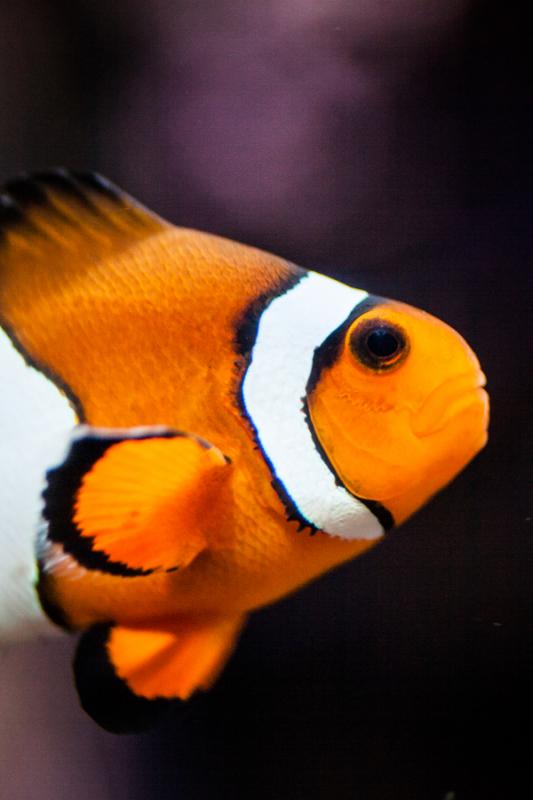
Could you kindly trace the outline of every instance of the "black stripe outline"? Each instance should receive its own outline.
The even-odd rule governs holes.
[[[389,510],[378,501],[362,498],[355,494],[344,484],[321,443],[311,419],[308,402],[309,398],[316,388],[323,371],[331,367],[339,357],[347,329],[352,325],[354,321],[372,309],[387,302],[386,298],[375,295],[369,295],[362,301],[356,305],[345,321],[333,331],[315,351],[312,367],[306,388],[306,394],[302,401],[302,409],[316,449],[318,453],[334,477],[336,485],[343,488],[356,499],[368,508],[386,532],[393,528],[395,524],[393,516]]]
[[[60,376],[42,362],[32,356],[19,339],[13,328],[0,314],[0,326],[10,340],[14,348],[22,357],[27,365],[39,372],[53,384],[57,388],[60,393],[64,395],[70,404],[74,412],[79,423],[84,423],[86,420],[84,409],[82,403],[69,386]]]
[[[237,353],[243,361],[237,364],[241,369],[238,386],[237,397],[237,403],[243,417],[249,425],[255,448],[260,452],[272,476],[271,485],[281,501],[286,513],[286,519],[291,522],[298,522],[298,533],[307,529],[312,536],[320,530],[302,514],[281,481],[277,476],[275,468],[263,447],[253,420],[246,407],[243,394],[243,385],[245,377],[252,360],[252,353],[256,340],[261,317],[272,301],[282,296],[299,284],[309,274],[306,270],[290,265],[292,272],[286,278],[252,301],[238,322],[235,335],[235,344]]]
[[[177,698],[158,697],[150,699],[135,694],[116,672],[109,656],[108,643],[113,627],[113,623],[102,623],[94,626],[81,635],[77,648],[73,665],[75,683],[82,708],[96,723],[109,732],[117,734],[139,733],[154,726],[171,710],[183,707],[183,702]]]
[[[346,331],[352,324],[358,318],[372,309],[387,302],[385,298],[375,295],[369,295],[355,306],[348,316],[316,349],[314,354],[312,367],[306,388],[306,395],[309,396],[314,389],[320,378],[322,371],[332,366],[337,360],[340,354]]]
[[[311,371],[306,387],[306,395],[302,400],[302,410],[317,452],[333,476],[337,486],[344,488],[349,494],[364,505],[376,518],[386,532],[395,525],[392,513],[377,501],[361,498],[351,492],[343,483],[321,444],[310,418],[307,399],[316,386],[323,370],[333,365],[339,355],[347,328],[359,317],[373,308],[386,302],[386,298],[375,295],[369,295],[356,305],[348,316],[324,341],[315,351]],[[236,339],[239,348],[238,352],[246,357],[246,365],[239,384],[238,401],[243,414],[251,426],[255,445],[262,455],[273,477],[271,484],[285,507],[287,521],[297,521],[299,532],[307,529],[312,536],[321,530],[304,516],[276,473],[275,467],[263,447],[253,421],[246,408],[242,390],[244,379],[251,362],[253,349],[261,316],[271,302],[296,286],[302,278],[310,273],[304,272],[297,281],[291,283],[274,294],[270,292],[257,300],[250,306],[244,317],[245,329],[238,328]]]
[[[149,575],[162,568],[132,568],[123,562],[113,560],[104,552],[94,547],[94,538],[82,535],[74,520],[75,500],[85,475],[104,454],[109,447],[130,440],[139,441],[156,438],[166,438],[189,437],[186,433],[170,429],[158,428],[152,432],[134,434],[126,432],[122,435],[103,435],[89,429],[89,433],[74,439],[66,458],[62,464],[46,473],[47,485],[43,492],[44,506],[42,514],[47,524],[47,540],[58,544],[84,568],[122,577],[137,577]],[[195,437],[202,447],[209,448],[209,443]],[[175,571],[173,567],[164,571]]]
[[[374,500],[363,498],[353,493],[344,483],[339,476],[334,466],[322,445],[311,419],[307,397],[302,398],[302,409],[317,452],[332,474],[334,478],[336,485],[344,489],[353,497],[365,506],[375,516],[386,533],[396,525],[393,516],[389,510],[379,502]]]
[[[271,288],[254,299],[245,310],[236,323],[234,341],[237,355],[245,359],[245,366],[242,377],[244,378],[247,369],[251,362],[252,352],[257,336],[259,323],[262,315],[272,301],[285,294],[296,286],[303,279],[308,276],[308,272],[289,263],[290,272],[284,278],[280,278]],[[242,394],[240,399],[242,403]]]

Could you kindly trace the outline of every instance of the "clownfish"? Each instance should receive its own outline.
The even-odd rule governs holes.
[[[167,223],[100,176],[56,170],[9,182],[0,196],[0,432],[0,532],[6,557],[2,561],[0,626],[5,636],[38,632],[46,623],[81,633],[73,666],[82,707],[104,728],[117,732],[138,731],[153,723],[162,710],[211,685],[228,658],[249,612],[272,602],[329,569],[370,549],[446,484],[483,448],[487,438],[488,400],[478,359],[460,335],[441,321],[413,307],[354,288],[251,247]]]

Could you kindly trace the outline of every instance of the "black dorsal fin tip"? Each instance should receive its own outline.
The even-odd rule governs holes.
[[[123,204],[126,199],[130,199],[127,194],[109,181],[96,173],[88,173],[72,171],[62,168],[54,168],[30,174],[23,173],[6,183],[3,190],[5,195],[11,198],[23,208],[38,204],[51,203],[50,195],[54,194],[69,201],[75,200],[89,207],[94,207],[94,199],[91,203],[91,195],[104,196],[113,202]]]
[[[63,168],[55,168],[49,170],[37,172],[32,179],[42,187],[63,196],[65,199],[74,200],[90,208],[94,208],[83,185],[83,181],[78,180],[76,174],[69,171]]]
[[[20,175],[5,184],[4,190],[8,197],[12,198],[17,205],[22,209],[27,208],[28,206],[47,203],[48,199],[46,193],[36,181],[25,175]]]
[[[107,179],[95,172],[68,170],[64,168],[59,167],[35,173],[33,179],[42,185],[50,189],[78,199],[90,204],[90,194],[104,196],[109,200],[122,204],[129,196],[117,186]]]
[[[30,234],[33,237],[42,235],[41,229],[28,219],[25,213],[23,206],[15,201],[13,197],[7,194],[0,194],[0,244],[8,231],[24,230],[26,235]]]
[[[118,676],[111,661],[107,645],[112,629],[112,623],[102,623],[94,626],[83,633],[79,641],[73,665],[76,686],[83,709],[96,723],[109,732],[117,734],[130,734],[143,732],[154,726],[171,711],[183,708],[182,700],[161,698],[148,699],[134,694],[125,681]]]
[[[22,174],[5,184],[2,196],[4,212],[0,211],[0,234],[18,230],[23,231],[25,235],[40,236],[49,239],[49,233],[45,224],[44,228],[39,219],[41,211],[44,215],[42,222],[47,218],[50,225],[57,226],[72,225],[72,216],[55,202],[53,196],[65,192],[58,192],[55,187],[50,191],[51,187],[44,181],[40,180],[37,175],[33,176]],[[90,204],[87,200],[87,210],[91,210],[94,215],[99,213],[97,206]],[[76,196],[78,207],[85,200],[81,191],[78,199]],[[68,197],[68,204],[72,205],[72,198]]]
[[[14,200],[12,197],[7,194],[3,193],[0,196],[0,233],[3,228],[15,224],[23,220],[24,216],[22,210]]]
[[[131,231],[136,228],[139,232],[169,225],[104,177],[94,172],[72,171],[59,167],[30,174],[24,173],[7,182],[0,193],[0,235],[20,226],[24,226],[29,231],[49,233],[48,227],[76,224],[85,215],[113,229]],[[119,213],[114,215],[113,206]]]
[[[98,173],[94,172],[76,172],[75,176],[79,183],[91,190],[114,201],[123,203],[127,199],[131,199],[127,194],[106,178]]]
[[[96,172],[75,172],[73,174],[77,182],[87,191],[89,195],[96,203],[101,199],[121,208],[126,216],[138,226],[145,227],[151,227],[155,222],[165,227],[169,225],[154,212],[148,209],[140,202],[102,175]]]

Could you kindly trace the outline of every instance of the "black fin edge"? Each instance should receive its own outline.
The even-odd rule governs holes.
[[[43,516],[48,523],[47,537],[48,541],[61,544],[65,552],[73,556],[82,567],[122,577],[137,577],[151,575],[157,568],[145,569],[133,568],[122,562],[113,560],[104,552],[94,548],[94,538],[82,535],[73,518],[76,496],[81,486],[84,476],[112,445],[131,440],[141,440],[155,438],[175,438],[187,434],[170,429],[158,428],[151,432],[132,434],[125,431],[124,435],[105,435],[89,428],[89,432],[74,439],[66,458],[61,465],[47,472],[47,485],[43,492],[44,505]]]
[[[124,203],[130,196],[104,177],[95,172],[70,170],[60,167],[30,173],[21,173],[3,184],[1,191],[2,197],[7,198],[6,204],[10,206],[9,199],[22,209],[31,205],[49,202],[47,189],[84,203],[92,207],[89,194],[98,194],[118,203]]]
[[[82,708],[97,724],[109,732],[117,734],[131,734],[140,733],[153,727],[173,709],[177,709],[183,706],[183,700],[162,698],[148,699],[136,695],[116,673],[108,654],[107,646],[113,623],[103,623],[94,626],[81,635],[73,663],[74,679]]]
[[[0,190],[0,236],[14,227],[25,226],[35,231],[37,227],[30,223],[26,215],[28,209],[38,206],[48,206],[67,223],[73,223],[53,202],[52,195],[61,197],[68,203],[74,202],[90,213],[104,219],[107,214],[99,208],[98,202],[99,198],[104,198],[128,211],[140,210],[154,220],[159,219],[155,214],[147,209],[132,197],[110,181],[97,173],[72,170],[58,167],[33,173],[22,173],[4,184]]]

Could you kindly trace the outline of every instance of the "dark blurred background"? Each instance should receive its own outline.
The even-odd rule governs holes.
[[[101,171],[169,219],[252,243],[375,292],[421,306],[457,327],[477,350],[488,377],[493,414],[490,444],[466,473],[384,545],[275,606],[254,615],[236,653],[217,686],[155,732],[123,739],[100,732],[79,710],[69,678],[71,642],[34,643],[0,653],[0,796],[14,800],[106,798],[212,800],[238,797],[289,800],[483,800],[533,796],[531,765],[533,546],[531,481],[532,311],[532,44],[523,4],[465,0],[164,0],[111,2],[102,0],[0,0],[0,178],[56,164]]]

